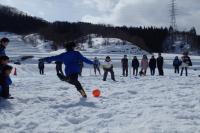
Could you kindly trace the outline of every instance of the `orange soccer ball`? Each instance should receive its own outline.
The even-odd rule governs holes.
[[[101,93],[99,89],[95,89],[95,91],[94,89],[92,93],[94,97],[98,97],[102,94]]]

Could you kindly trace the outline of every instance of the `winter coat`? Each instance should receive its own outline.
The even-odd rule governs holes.
[[[94,64],[93,62],[83,56],[80,52],[76,51],[69,51],[64,53],[63,53],[59,55],[45,58],[44,59],[40,59],[40,61],[48,62],[57,61],[63,62],[65,66],[65,72],[66,76],[68,76],[72,74],[75,74],[80,73],[81,70],[79,62],[82,61],[88,64]]]
[[[134,68],[138,68],[139,67],[139,63],[138,59],[133,59],[132,62],[132,67]]]
[[[148,67],[149,66],[148,59],[142,59],[141,62],[141,68],[146,70]]]
[[[164,58],[162,57],[158,57],[157,60],[157,66],[158,68],[162,68],[164,63]]]
[[[104,69],[106,70],[107,69],[113,69],[113,65],[112,61],[104,61],[103,66],[102,64],[103,68]]]
[[[156,67],[156,59],[155,58],[151,58],[149,62],[149,67],[153,69],[157,68]]]
[[[6,46],[0,45],[0,56],[5,56],[6,55],[5,51],[5,47]]]
[[[127,58],[123,58],[121,61],[122,65],[122,67],[128,67],[128,59]]]
[[[178,59],[174,59],[173,64],[174,67],[179,67],[181,65],[181,61]]]
[[[44,69],[44,62],[39,62],[38,67],[40,69]]]
[[[181,67],[185,67],[192,66],[192,64],[191,60],[189,56],[184,56],[180,59],[182,59],[182,62]]]

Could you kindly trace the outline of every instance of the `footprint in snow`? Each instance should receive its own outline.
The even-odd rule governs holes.
[[[38,124],[33,122],[30,122],[26,127],[27,130],[32,130],[36,128],[37,126],[38,128]]]
[[[139,93],[135,91],[134,91],[129,91],[127,92],[133,95],[135,95]]]
[[[96,116],[103,119],[108,119],[112,117],[113,115],[110,113],[103,113]]]
[[[66,119],[69,123],[74,124],[80,124],[85,121],[89,119],[89,117],[87,116],[83,116],[85,117],[77,118],[70,118],[66,117]]]

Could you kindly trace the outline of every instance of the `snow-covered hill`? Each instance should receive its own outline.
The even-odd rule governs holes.
[[[28,35],[24,37],[23,36],[23,41],[26,43],[31,44],[38,49],[40,50],[38,51],[49,52],[53,50],[53,48],[52,50],[53,46],[53,42],[51,41],[46,40],[42,39],[42,37],[40,35],[36,34],[32,34]]]
[[[91,35],[89,35],[91,39],[87,39],[84,43],[78,43],[77,50],[81,51],[84,54],[119,54],[125,54],[140,55],[149,54],[149,53],[136,46],[136,45],[129,42],[125,41],[115,38],[107,38],[99,37],[93,34]],[[61,53],[65,51],[64,49],[60,49],[60,50],[52,52],[52,54],[57,54]]]
[[[137,55],[148,54],[147,52],[136,46],[136,45],[129,42],[125,41],[115,38],[104,38],[93,35],[89,35],[91,36],[91,40],[89,39],[85,42],[87,43],[79,44],[80,50],[85,51],[85,53],[89,53],[106,54],[132,54]]]
[[[42,48],[41,50],[39,46],[35,46],[35,48],[32,43],[27,41],[25,43],[23,36],[18,35],[10,33],[2,32],[0,34],[0,38],[6,37],[9,38],[10,42],[7,48],[6,53],[11,57],[15,57],[24,56],[28,55],[39,56],[45,53],[47,53],[48,49],[48,48],[46,49]],[[40,42],[36,43],[39,44],[40,44]],[[25,39],[27,39],[26,36]]]

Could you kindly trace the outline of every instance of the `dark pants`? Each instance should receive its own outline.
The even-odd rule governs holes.
[[[179,74],[179,67],[174,67],[175,72],[174,70],[174,72]]]
[[[94,71],[95,75],[96,75],[97,70],[101,76],[101,74],[99,66],[95,66],[94,64]]]
[[[185,68],[186,76],[188,76],[188,71],[187,70],[188,68],[187,67],[183,67],[181,70],[181,77],[183,74],[183,72]]]
[[[39,68],[39,71],[41,75],[44,75],[44,68]]]
[[[150,68],[150,72],[153,77],[155,74],[155,68]]]
[[[58,74],[58,77],[63,81],[65,81],[75,86],[78,92],[79,90],[80,94],[82,90],[83,91],[85,92],[81,84],[78,80],[78,75],[80,74],[72,74],[66,77],[64,75],[60,74]]]
[[[3,89],[2,87],[1,97],[5,98],[9,98],[10,97],[9,88],[10,87],[4,87]]]
[[[104,69],[104,72],[103,81],[106,81],[108,73],[109,71],[111,74],[111,78],[114,82],[115,80],[115,78],[113,69]]]
[[[64,75],[62,68],[63,67],[56,66],[56,71],[58,75],[59,73],[63,75]]]
[[[137,76],[138,74],[138,68],[133,68],[133,75]]]
[[[126,77],[128,76],[128,67],[127,66],[123,66],[123,76],[127,76]]]
[[[163,67],[158,67],[158,72],[160,76],[164,76],[164,74]]]

